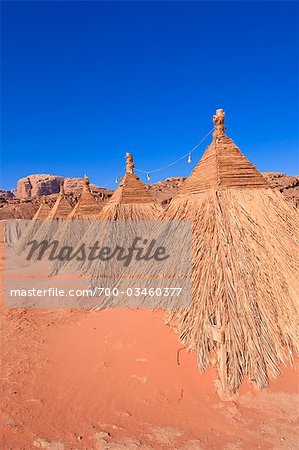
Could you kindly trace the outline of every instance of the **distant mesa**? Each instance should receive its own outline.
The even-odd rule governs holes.
[[[66,197],[71,206],[74,207],[81,195],[84,183],[83,178],[68,178],[61,176],[50,174],[31,174],[18,180],[17,189],[12,191],[0,190],[0,220],[7,219],[32,219],[39,208],[43,198],[45,195],[45,202],[51,207],[53,207],[60,191],[60,186],[63,184]],[[112,191],[90,183],[90,190],[92,195],[96,200],[100,204],[108,201],[114,191]]]
[[[17,187],[17,197],[21,199],[28,198],[45,195],[55,194],[59,193],[61,184],[65,183],[64,182],[64,177],[55,175],[43,174],[38,174],[34,175],[29,175],[23,178],[19,179]]]
[[[18,180],[16,196],[19,199],[27,199],[47,195],[58,194],[60,191],[60,187],[63,183],[65,194],[72,194],[75,198],[81,193],[83,186],[83,178],[69,178],[61,176],[49,174],[32,174],[34,175],[29,175]],[[91,191],[95,190],[97,192],[104,191],[110,191],[91,184]]]

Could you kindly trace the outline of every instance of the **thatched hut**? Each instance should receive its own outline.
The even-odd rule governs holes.
[[[103,208],[97,218],[99,220],[151,220],[157,217],[161,213],[163,212],[163,208],[158,201],[154,199],[152,195],[148,189],[134,172],[134,164],[132,155],[130,153],[126,153],[126,172],[120,183],[108,203]]]
[[[214,120],[215,130],[212,142],[176,197],[172,201],[165,214],[165,219],[193,220],[192,249],[192,307],[169,310],[168,322],[176,328],[179,337],[188,350],[197,352],[199,369],[203,371],[211,363],[217,366],[223,390],[236,391],[245,376],[259,388],[263,388],[280,373],[280,365],[293,361],[293,351],[299,348],[298,341],[299,243],[299,212],[278,193],[271,189],[266,180],[225,133],[223,110],[217,110]]]
[[[86,174],[83,179],[83,186],[82,191],[80,197],[78,201],[71,212],[66,219],[74,220],[79,219],[92,219],[96,217],[99,213],[102,207],[96,200],[92,194],[90,190],[90,186],[89,179]]]
[[[108,203],[102,209],[88,229],[83,237],[84,244],[87,248],[97,241],[106,244],[114,241],[119,232],[118,222],[122,221],[134,223],[154,220],[163,213],[163,209],[159,202],[153,198],[150,192],[134,172],[134,162],[131,154],[126,153],[126,172],[120,183]],[[93,276],[95,280],[107,271],[107,264],[97,261],[76,261],[72,260],[63,267],[63,273],[75,273],[80,272],[87,273]],[[54,265],[54,273],[57,273],[57,267],[62,265],[58,263]],[[130,239],[132,236],[126,235],[122,239]],[[79,242],[77,247],[81,246],[82,242]],[[143,226],[140,225],[139,230]],[[149,227],[145,225],[145,229]],[[126,230],[128,232],[129,226]]]
[[[46,202],[45,196],[43,196],[42,199],[42,201],[38,209],[32,219],[33,220],[43,220],[47,218],[51,210],[50,206]]]

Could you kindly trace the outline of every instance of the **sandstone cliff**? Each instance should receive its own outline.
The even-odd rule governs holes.
[[[34,175],[29,175],[26,177],[19,179],[17,186],[17,197],[20,198],[32,198],[32,197],[59,193],[60,189],[60,185],[64,182],[64,177],[54,175],[44,174],[38,174]]]

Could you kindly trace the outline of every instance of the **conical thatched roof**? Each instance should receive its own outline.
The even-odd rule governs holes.
[[[269,184],[260,172],[248,160],[242,153],[232,140],[224,134],[220,137],[214,139],[211,145],[207,148],[198,164],[184,184],[179,195],[186,195],[198,193],[213,188],[268,188]]]
[[[126,153],[126,172],[120,183],[108,203],[103,208],[97,218],[100,220],[151,220],[157,217],[163,210],[163,209],[159,202],[155,200],[147,188],[134,172],[134,163],[131,153]]]
[[[80,197],[77,203],[67,218],[70,219],[91,219],[98,215],[101,209],[101,207],[93,196],[90,191],[89,180],[87,175],[85,175],[83,181],[84,182],[82,192]]]
[[[32,219],[33,220],[44,220],[49,214],[51,209],[49,205],[45,202],[45,196],[43,196],[42,201],[42,202],[39,207]]]
[[[260,389],[268,385],[269,379],[278,376],[280,364],[292,360],[292,351],[298,348],[298,299],[299,285],[298,268],[299,246],[298,242],[299,224],[298,210],[285,201],[281,194],[272,190],[264,178],[225,134],[223,110],[218,110],[214,117],[215,129],[212,142],[177,196],[171,203],[165,214],[165,219],[188,220],[193,221],[192,250],[192,307],[171,310],[167,320],[176,327],[179,337],[189,350],[197,352],[199,369],[203,370],[211,363],[217,367],[223,389],[236,391],[245,376]]]
[[[60,193],[55,203],[50,212],[46,218],[48,220],[66,219],[71,212],[72,212],[72,208],[70,204],[67,200],[65,196],[64,189],[63,185],[61,185]]]

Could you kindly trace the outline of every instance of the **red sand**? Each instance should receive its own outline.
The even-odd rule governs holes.
[[[79,312],[35,310],[5,310],[2,314],[2,380],[3,435],[0,449],[63,448],[67,449],[142,448],[230,449],[245,448],[296,448],[296,433],[295,429],[297,398],[296,371],[288,369],[280,379],[273,383],[270,391],[258,393],[245,387],[232,401],[222,401],[217,395],[213,380],[216,374],[211,370],[203,376],[198,372],[195,356],[180,352],[180,365],[177,364],[177,351],[180,347],[176,335],[151,311],[108,310],[103,312]]]
[[[59,310],[14,310],[1,307],[1,354],[1,387],[2,433],[0,448],[13,450],[41,448],[58,450],[65,449],[186,449],[294,449],[298,448],[299,436],[296,428],[298,404],[298,372],[287,367],[281,376],[267,391],[257,392],[245,385],[230,401],[221,400],[216,391],[215,382],[217,375],[212,368],[202,375],[198,371],[195,354],[189,355],[183,350],[179,352],[180,365],[177,364],[177,353],[181,346],[175,333],[165,325],[157,313],[146,310],[107,310],[102,312]]]

